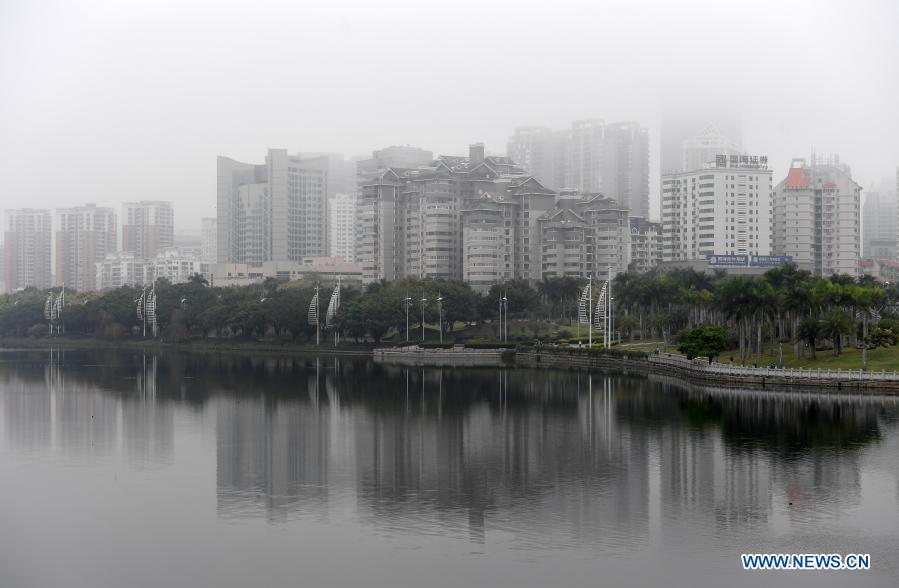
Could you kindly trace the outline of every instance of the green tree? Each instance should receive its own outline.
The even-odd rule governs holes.
[[[687,333],[684,341],[679,345],[678,350],[683,353],[690,359],[697,357],[707,357],[710,364],[726,347],[726,332],[723,327],[715,325],[701,325],[692,329]]]

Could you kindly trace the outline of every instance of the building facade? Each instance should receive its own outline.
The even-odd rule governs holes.
[[[154,257],[160,252],[174,246],[174,212],[171,202],[160,201],[123,202],[122,233],[122,250],[134,253],[137,258],[149,258]]]
[[[356,200],[355,196],[348,194],[337,194],[328,202],[329,212],[328,216],[329,228],[329,245],[330,257],[338,257],[349,263],[353,263],[355,255],[355,206]]]
[[[601,193],[619,202],[638,216],[646,217],[649,213],[649,145],[648,130],[635,122],[608,123],[599,119],[574,121],[569,130],[555,131],[541,127],[519,127],[508,141],[507,156],[549,188],[559,191],[575,190],[583,194]]]
[[[861,249],[860,234],[860,186],[852,180],[849,167],[840,163],[838,157],[820,158],[813,157],[808,165],[804,159],[794,159],[786,177],[774,188],[774,204],[772,249],[774,255],[791,255],[795,263],[819,276],[838,274],[858,275]]]
[[[554,208],[540,216],[541,278],[558,277],[579,277],[605,280],[627,271],[631,260],[631,233],[628,209],[613,199],[597,194],[580,196],[576,193],[563,193],[559,197]]]
[[[107,254],[117,251],[117,215],[114,209],[105,207],[97,207],[94,203],[78,207],[56,209],[55,268],[55,284],[80,291],[96,290],[96,277],[95,264],[103,260]]]
[[[701,169],[715,162],[718,155],[740,155],[740,147],[735,143],[719,128],[713,124],[709,124],[694,136],[684,140],[683,145],[683,162],[682,171],[687,171]]]
[[[767,157],[722,154],[717,157],[715,162],[702,169],[662,175],[662,217],[663,261],[671,261],[704,259],[711,255],[769,255],[771,251],[772,173],[767,167]]]
[[[337,257],[317,257],[296,261],[271,261],[258,264],[241,264],[219,263],[209,265],[205,274],[211,285],[218,286],[237,286],[263,282],[267,278],[289,281],[307,278],[319,281],[323,284],[334,284],[339,278],[342,284],[362,284],[362,271],[358,264],[348,263]]]
[[[895,256],[897,236],[897,211],[896,198],[892,195],[876,192],[866,191],[862,211],[862,224],[863,240],[862,255],[867,258],[881,259],[892,259],[883,255],[886,242],[892,242],[892,251]]]
[[[217,260],[217,218],[201,218],[201,244],[200,259],[208,263],[215,263]]]
[[[330,156],[322,156],[305,159],[299,156],[290,156],[285,149],[270,149],[263,165],[241,163],[225,157],[217,157],[217,258],[220,263],[259,263],[272,260],[300,260],[307,256],[323,256],[327,250],[327,216],[328,170],[332,163]]]
[[[413,169],[387,169],[376,180],[362,184],[356,209],[357,261],[362,267],[365,282],[410,277],[462,279],[464,273],[463,238],[463,212],[472,203],[482,198],[507,199],[516,202],[516,216],[504,220],[510,242],[515,241],[514,270],[516,277],[534,280],[537,272],[536,218],[540,209],[546,210],[554,195],[506,157],[485,156],[483,144],[471,145],[469,157],[442,156],[429,165]]]
[[[507,156],[531,174],[543,185],[551,190],[560,191],[567,186],[568,150],[571,135],[568,130],[555,131],[545,127],[532,126],[516,128],[512,137],[508,139]]]
[[[144,266],[146,262],[143,258],[137,258],[133,252],[121,252],[108,253],[103,260],[95,264],[95,286],[97,290],[105,290],[119,288],[123,286],[140,286],[144,284]]]
[[[25,208],[27,209],[6,210],[3,255],[4,253],[5,287],[10,292],[29,287],[44,289],[51,287],[51,266],[52,218],[49,210]]]
[[[645,273],[658,267],[663,260],[663,241],[662,224],[649,221],[642,217],[630,217],[631,243],[631,260],[628,270],[640,273]]]

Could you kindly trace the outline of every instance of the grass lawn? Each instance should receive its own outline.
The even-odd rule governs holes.
[[[783,359],[784,367],[793,368],[830,369],[857,370],[861,368],[861,350],[854,348],[845,348],[840,355],[834,356],[831,349],[818,349],[816,360],[812,360],[808,351],[804,350],[804,356],[800,359],[795,359],[793,345],[783,344]],[[868,350],[868,371],[874,371],[884,370],[888,371],[899,370],[899,347],[882,347]],[[778,351],[776,346],[766,346],[761,358],[752,353],[747,360],[747,366],[757,362],[761,366],[767,366],[772,362],[776,364]],[[738,356],[738,349],[725,351],[720,355],[719,361],[727,363],[732,355],[736,364]]]

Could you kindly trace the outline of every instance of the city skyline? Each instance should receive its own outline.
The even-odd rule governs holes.
[[[662,114],[687,109],[732,111],[744,129],[739,141],[747,151],[768,155],[775,175],[785,174],[793,157],[833,152],[852,162],[861,186],[892,176],[899,154],[899,111],[891,107],[899,81],[888,73],[899,52],[890,24],[899,19],[899,5],[884,1],[858,5],[815,2],[760,2],[733,20],[712,2],[695,0],[645,9],[635,5],[600,6],[560,4],[526,11],[506,5],[494,5],[472,21],[462,9],[434,15],[413,5],[312,7],[302,17],[316,23],[315,32],[295,38],[300,8],[271,2],[255,13],[205,2],[137,4],[126,11],[88,2],[44,12],[31,4],[5,4],[0,13],[0,83],[6,90],[0,100],[0,168],[6,181],[4,200],[23,199],[40,208],[67,207],[89,202],[111,207],[121,200],[174,200],[180,228],[200,228],[200,218],[215,215],[215,155],[225,153],[239,161],[251,161],[270,148],[281,147],[291,152],[342,152],[351,158],[388,145],[413,145],[444,155],[464,154],[467,144],[483,141],[497,156],[515,127],[533,125],[560,129],[576,119],[635,120],[649,129],[651,218],[659,218]],[[489,37],[515,67],[468,71],[471,85],[451,83],[439,93],[428,80],[435,59],[452,54],[454,63],[473,63],[483,56],[477,38]],[[388,103],[366,100],[356,86],[365,82],[367,95],[393,93],[395,83],[374,75],[381,65],[402,68],[402,98]],[[263,84],[253,92],[233,93],[234,63],[251,68]],[[305,66],[311,83],[279,73],[324,47],[323,58]],[[66,153],[47,175],[33,154],[48,148]],[[544,43],[522,46],[514,37],[523,29],[547,36]],[[529,85],[526,100],[517,89],[520,78],[536,74],[542,83]],[[851,68],[852,85],[820,84]],[[404,42],[384,41],[381,30],[406,30]],[[265,42],[240,33],[264,22]],[[175,87],[188,99],[173,103],[169,89]],[[166,38],[166,51],[151,50],[155,39]],[[595,23],[614,23],[597,36]],[[492,88],[468,100],[474,87]],[[423,16],[429,25],[421,29],[414,25]],[[416,42],[425,50],[408,52]],[[48,51],[61,43],[67,51]]]

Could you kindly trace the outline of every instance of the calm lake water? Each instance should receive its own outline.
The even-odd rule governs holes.
[[[252,357],[234,355],[67,351],[0,351],[0,586],[354,586],[402,588],[424,586],[558,587],[567,586],[896,586],[899,582],[899,405],[895,400],[688,390],[667,380],[569,371],[426,369],[378,366],[364,359]],[[871,553],[872,570],[865,572],[743,572],[739,558],[742,552]]]

